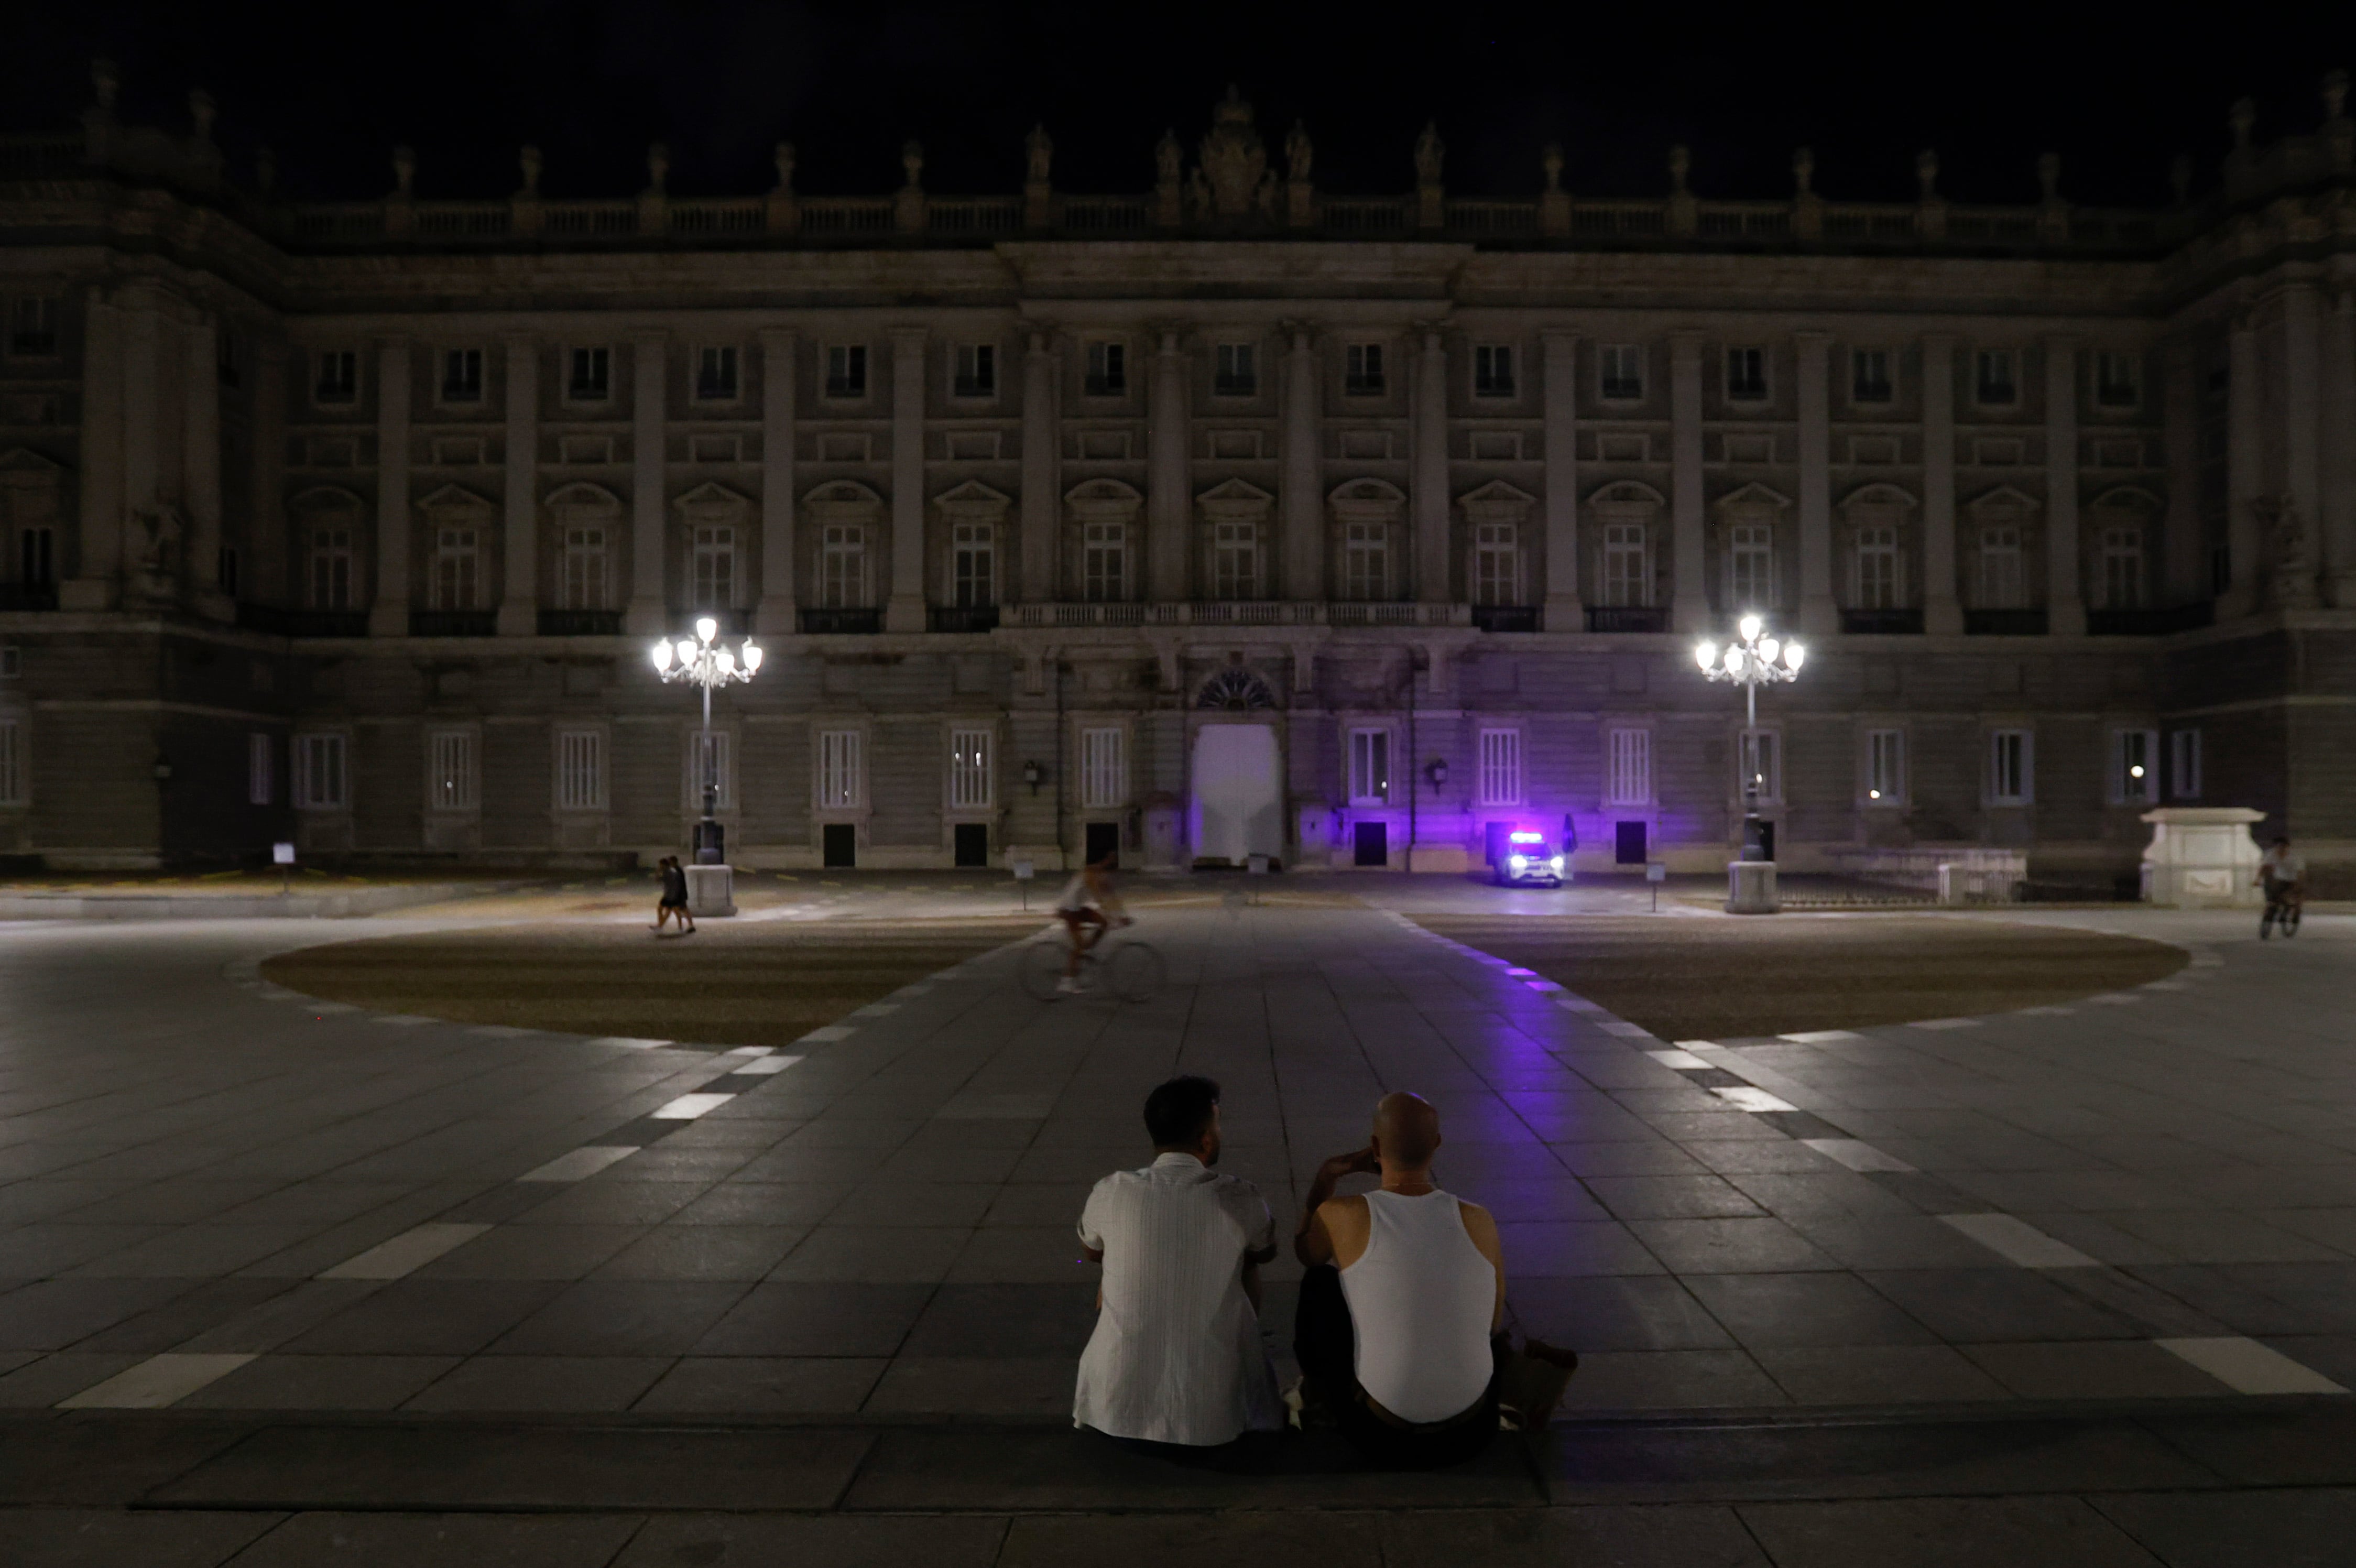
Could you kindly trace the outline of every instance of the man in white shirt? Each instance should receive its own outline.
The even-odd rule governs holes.
[[[2269,903],[2295,902],[2300,892],[2306,868],[2303,858],[2295,853],[2287,836],[2276,838],[2262,858],[2257,881]]]
[[[1195,1446],[1224,1445],[1248,1431],[1278,1429],[1282,1411],[1259,1334],[1258,1267],[1275,1257],[1274,1217],[1251,1183],[1211,1172],[1219,1156],[1218,1086],[1207,1079],[1183,1076],[1160,1085],[1146,1100],[1145,1120],[1157,1156],[1152,1165],[1107,1176],[1091,1191],[1077,1230],[1087,1258],[1103,1263],[1098,1320],[1080,1361],[1074,1423],[1123,1439]]]

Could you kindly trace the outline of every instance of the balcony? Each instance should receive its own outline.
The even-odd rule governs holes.
[[[1596,633],[1660,633],[1668,630],[1668,612],[1665,607],[1614,607],[1590,606],[1586,608],[1587,630]]]
[[[878,607],[803,607],[798,611],[800,630],[807,635],[875,635],[882,630],[883,611]]]
[[[1849,635],[1920,635],[1924,629],[1923,611],[1919,608],[1879,608],[1867,609],[1845,608],[1840,611],[1841,631]]]
[[[1965,610],[1965,630],[1969,636],[2042,636],[2048,633],[2048,613],[2043,607],[2034,608],[1968,609]]]
[[[614,636],[622,633],[622,612],[608,610],[557,609],[541,608],[537,613],[537,632],[542,636]]]
[[[489,610],[426,610],[412,609],[409,618],[409,632],[412,637],[450,637],[486,638],[497,635],[496,612]]]
[[[2212,601],[2204,600],[2162,609],[2097,609],[2087,612],[2089,635],[2114,636],[2157,636],[2208,627],[2213,623],[2214,608]]]
[[[936,632],[949,633],[984,633],[993,630],[999,625],[1000,610],[996,605],[934,607],[929,610],[930,629]]]
[[[1535,633],[1540,629],[1540,612],[1537,607],[1475,605],[1471,611],[1472,623],[1479,630],[1491,633]]]
[[[58,606],[57,589],[54,584],[39,583],[0,583],[0,612],[16,611],[54,611]]]

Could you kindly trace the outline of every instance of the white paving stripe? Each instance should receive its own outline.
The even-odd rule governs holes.
[[[2068,1006],[2051,1005],[2041,1005],[2017,1010],[2025,1015],[2043,1016],[2066,1016],[2074,1015],[2075,1009]]]
[[[699,1118],[734,1098],[733,1093],[699,1092],[681,1095],[648,1113],[651,1118],[659,1120],[691,1120]]]
[[[1854,1171],[1913,1172],[1915,1167],[1859,1140],[1848,1138],[1820,1138],[1799,1140],[1805,1145]]]
[[[1584,1014],[1600,1014],[1607,1011],[1601,1005],[1580,996],[1566,993],[1556,996],[1556,1005],[1569,1011]]]
[[[401,1026],[413,1026],[425,1025],[436,1021],[424,1016],[402,1015],[380,1015],[373,1017],[371,1021],[379,1024]]]
[[[321,1273],[316,1278],[327,1279],[397,1280],[492,1229],[487,1223],[430,1222],[412,1229]]]
[[[1596,1026],[1605,1033],[1622,1037],[1654,1038],[1651,1032],[1633,1023],[1617,1019],[1607,1019]]]
[[[1939,1219],[2017,1265],[2029,1269],[2101,1268],[2101,1262],[2050,1236],[2013,1216],[1997,1213],[1940,1215]]]
[[[1863,1039],[1867,1036],[1853,1031],[1834,1029],[1829,1030],[1786,1033],[1776,1036],[1784,1041],[1805,1044],[1831,1043]]]
[[[1707,1069],[1710,1064],[1687,1050],[1679,1048],[1647,1050],[1644,1055],[1665,1067],[1680,1070]]]
[[[163,1409],[257,1358],[253,1353],[166,1353],[156,1355],[57,1403],[56,1409]]]
[[[805,1058],[798,1055],[765,1055],[734,1069],[735,1073],[741,1075],[772,1075],[784,1071]]]
[[[2255,1340],[2242,1337],[2162,1338],[2153,1342],[2241,1393],[2255,1395],[2305,1394],[2345,1394],[2350,1391],[2312,1369]]]
[[[1757,1113],[1792,1112],[1798,1108],[1762,1089],[1748,1086],[1713,1088],[1709,1092],[1742,1111]]]
[[[622,1036],[600,1036],[588,1039],[585,1043],[591,1045],[645,1050],[659,1048],[669,1046],[673,1042],[664,1039]]]
[[[516,1178],[519,1182],[542,1183],[566,1183],[583,1180],[639,1151],[637,1145],[590,1145],[572,1150]]]
[[[852,1026],[832,1025],[810,1031],[799,1038],[796,1043],[826,1043],[847,1038],[856,1031]]]
[[[1944,1030],[1979,1026],[1980,1020],[1975,1018],[1951,1017],[1912,1022],[1909,1026],[1927,1030]]]

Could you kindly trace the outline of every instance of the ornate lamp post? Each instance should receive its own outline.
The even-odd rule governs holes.
[[[1804,660],[1804,650],[1796,642],[1783,642],[1765,633],[1762,618],[1750,613],[1739,621],[1740,640],[1721,647],[1707,639],[1695,646],[1696,663],[1709,682],[1741,685],[1746,698],[1746,734],[1756,729],[1756,696],[1760,685],[1794,682]],[[1755,750],[1743,783],[1745,815],[1740,858],[1730,868],[1730,890],[1727,907],[1730,912],[1772,913],[1777,908],[1774,865],[1766,854],[1758,807],[1762,779]]]
[[[710,904],[712,913],[734,913],[733,896],[725,868],[724,831],[715,817],[719,780],[705,772],[711,755],[712,693],[715,687],[751,681],[761,666],[765,651],[747,638],[735,651],[715,642],[718,628],[715,618],[704,616],[695,623],[695,637],[657,641],[650,650],[651,662],[665,683],[685,681],[701,688],[702,719],[697,751],[703,815],[693,833],[693,859],[697,868],[719,868],[718,886],[708,890],[719,896],[709,900],[691,895],[691,908]],[[691,884],[703,878],[691,877]]]

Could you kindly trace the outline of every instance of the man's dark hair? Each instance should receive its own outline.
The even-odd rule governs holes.
[[[1144,1105],[1144,1119],[1151,1144],[1157,1148],[1180,1147],[1194,1144],[1207,1127],[1221,1096],[1217,1082],[1200,1076],[1185,1075],[1163,1082],[1150,1093]]]

